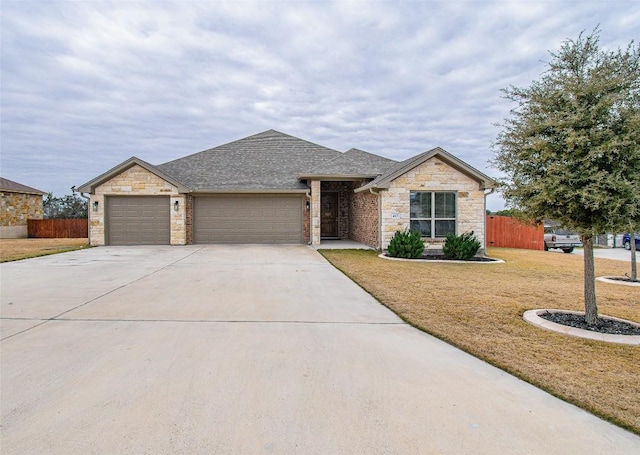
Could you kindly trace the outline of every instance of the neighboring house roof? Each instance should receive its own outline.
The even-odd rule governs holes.
[[[156,166],[161,170],[173,176],[195,192],[224,191],[308,191],[308,186],[299,180],[298,176],[306,171],[342,155],[339,151],[322,146],[273,130],[269,130],[258,134]]]
[[[157,167],[136,157],[131,157],[131,158],[113,168],[79,187],[78,191],[82,193],[93,193],[96,187],[97,187],[135,165],[139,166],[177,187],[180,192],[187,192],[190,190],[176,179]]]
[[[5,178],[0,177],[0,191],[20,193],[40,195],[46,194],[46,192],[21,184]]]
[[[324,177],[328,178],[335,177],[353,177],[374,178],[382,174],[396,164],[397,161],[366,152],[358,149],[353,148],[339,156],[314,168],[307,173],[299,175],[299,178],[319,178]]]
[[[436,157],[447,164],[480,183],[481,189],[496,188],[497,182],[491,178],[447,152],[440,147],[436,147],[421,154],[417,155],[397,164],[375,179],[367,184],[357,189],[356,192],[364,191],[370,189],[384,189],[389,188],[390,183],[397,178],[416,167],[434,157]]]

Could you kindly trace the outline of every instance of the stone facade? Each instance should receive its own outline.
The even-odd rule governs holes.
[[[312,245],[320,245],[321,241],[321,235],[320,212],[321,214],[320,199],[321,191],[320,193],[321,182],[318,180],[314,180],[310,182],[311,190],[311,202],[310,206],[311,212],[310,216],[311,220],[311,241]]]
[[[97,187],[91,196],[89,209],[90,227],[90,245],[99,246],[105,244],[105,205],[107,196],[125,196],[129,195],[144,196],[170,196],[170,206],[166,209],[171,211],[170,220],[170,244],[175,245],[182,245],[187,243],[187,206],[185,194],[179,194],[178,188],[138,165],[135,165]],[[173,207],[176,200],[178,204],[178,211],[174,211]],[[94,211],[95,202],[99,203]]]
[[[457,234],[473,231],[482,246],[481,254],[484,250],[485,240],[485,199],[484,192],[480,187],[479,182],[457,170],[437,158],[433,157],[425,162],[392,181],[388,190],[380,191],[381,203],[382,249],[386,249],[395,232],[409,228],[410,222],[410,191],[445,191],[457,193]],[[441,249],[444,239],[425,240],[426,249]]]
[[[351,198],[350,215],[349,238],[353,240],[370,246],[375,248],[379,248],[379,196],[366,191],[367,192],[354,193]]]
[[[0,238],[28,238],[27,219],[43,219],[43,196],[39,194],[32,194],[9,191],[2,191],[0,194]]]

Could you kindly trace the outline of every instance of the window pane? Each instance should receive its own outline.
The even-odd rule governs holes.
[[[410,192],[410,218],[431,218],[431,192]]]
[[[419,220],[411,220],[410,225],[410,229],[413,231],[419,231],[423,237],[431,237],[431,221]]]
[[[435,237],[439,238],[444,237],[451,233],[455,234],[455,220],[435,220]]]
[[[455,218],[456,206],[455,193],[435,193],[435,218]]]

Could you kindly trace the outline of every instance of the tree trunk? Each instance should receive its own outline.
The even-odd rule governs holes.
[[[584,250],[584,289],[585,311],[585,320],[588,325],[597,325],[598,313],[595,290],[595,273],[593,247],[593,236],[590,234],[583,234],[582,239]]]
[[[637,281],[637,270],[636,253],[635,238],[635,234],[632,232],[630,235],[630,239],[631,261],[631,277],[630,277],[632,281]]]

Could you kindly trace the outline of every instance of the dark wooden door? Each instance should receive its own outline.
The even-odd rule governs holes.
[[[338,238],[338,192],[323,192],[321,195],[321,238]]]

